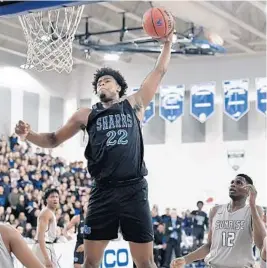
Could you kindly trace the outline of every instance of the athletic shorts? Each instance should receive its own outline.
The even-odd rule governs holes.
[[[85,219],[84,234],[84,239],[89,240],[112,240],[118,238],[118,230],[121,230],[124,240],[139,243],[147,243],[153,241],[153,229],[152,220],[148,198],[148,185],[146,179],[140,179],[140,180],[131,185],[120,185],[116,187],[112,186],[96,186],[91,190],[87,214]]]
[[[57,258],[53,244],[49,244],[47,243],[45,244],[47,252],[51,261],[55,268],[59,267],[57,260]],[[45,260],[39,245],[38,243],[37,243],[33,245],[32,250],[33,253],[38,259],[42,264],[45,264]]]
[[[82,265],[84,261],[84,252],[76,252],[77,248],[84,243],[82,242],[84,241],[77,241],[75,246],[74,257],[74,264],[80,264]]]
[[[203,240],[204,238],[204,230],[203,228],[199,228],[195,227],[194,229],[193,227],[193,237],[197,240]]]

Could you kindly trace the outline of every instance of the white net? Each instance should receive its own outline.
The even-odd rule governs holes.
[[[18,16],[23,29],[28,47],[26,65],[40,71],[46,71],[55,70],[60,73],[64,71],[68,73],[72,72],[73,60],[72,53],[74,36],[80,21],[84,7],[84,5],[67,7],[53,10],[45,10]]]

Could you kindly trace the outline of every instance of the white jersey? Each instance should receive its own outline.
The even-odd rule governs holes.
[[[54,212],[47,208],[45,208],[40,214],[45,210],[50,210],[53,216],[52,221],[51,219],[48,225],[47,229],[45,233],[45,242],[52,243],[54,243],[57,237],[57,222],[56,217]],[[37,225],[37,234],[38,236],[39,228],[39,218],[38,216]]]
[[[210,267],[219,268],[235,268],[254,267],[253,249],[252,223],[252,219],[250,207],[247,205],[244,207],[233,212],[228,212],[228,205],[223,205],[218,207],[217,211],[213,219],[211,229],[212,227],[212,239],[211,244],[210,253],[206,256],[205,261]]]
[[[6,247],[2,238],[1,233],[0,236],[0,268],[12,268],[14,267],[13,262],[11,256]]]

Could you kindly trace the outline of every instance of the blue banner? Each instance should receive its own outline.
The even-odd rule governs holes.
[[[179,85],[177,86],[164,86],[160,88],[160,103],[159,108],[160,106],[159,114],[163,119],[169,121],[169,122],[173,122],[179,117],[183,115],[184,109],[184,98],[185,86],[183,85]]]
[[[238,80],[224,81],[223,83],[224,95],[224,110],[225,114],[229,116],[233,120],[237,121],[243,117],[249,110],[248,90],[249,84],[249,80],[247,79],[240,79]]]
[[[215,91],[216,83],[214,82],[209,82],[207,83],[203,83],[194,85],[191,87],[190,96],[190,114],[199,121],[199,122],[204,123],[211,117],[214,112],[215,106]]]
[[[155,115],[155,98],[152,98],[154,99],[150,102],[145,111],[143,121],[142,123],[145,124],[152,119]],[[140,89],[139,88],[135,88],[131,91],[136,92]]]
[[[258,111],[262,113],[266,116],[267,114],[267,79],[266,77],[264,78],[256,78],[255,84],[256,84],[257,101],[257,105],[256,106]]]

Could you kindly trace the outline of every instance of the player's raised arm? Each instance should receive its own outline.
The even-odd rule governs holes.
[[[52,148],[56,147],[76,134],[81,128],[87,124],[87,120],[91,109],[86,108],[82,108],[75,112],[72,116],[63,127],[61,127],[58,131],[50,133],[36,133],[30,129],[30,125],[22,121],[19,121],[15,129],[15,133],[21,137],[22,139],[26,139],[30,142],[34,144],[43,148]]]
[[[209,230],[207,242],[202,246],[196,250],[183,257],[173,260],[171,264],[171,268],[180,268],[185,266],[185,265],[193,263],[195,261],[204,259],[208,254],[209,254],[212,241],[212,228],[209,229]],[[213,207],[210,212],[209,217],[209,226],[211,227],[212,225],[212,221],[217,211],[217,207]]]
[[[150,72],[141,85],[140,90],[128,98],[131,104],[134,108],[136,110],[141,112],[144,111],[151,101],[156,93],[161,81],[167,70],[170,61],[171,53],[172,40],[173,36],[173,32],[171,32],[171,34],[167,37],[165,39],[162,51],[153,70]]]
[[[266,232],[263,220],[263,211],[261,207],[256,205],[257,190],[256,189],[254,185],[250,184],[249,184],[244,187],[248,192],[249,194],[249,202],[251,210],[252,219],[253,237],[255,245],[261,250],[263,245],[263,239],[266,235]]]

